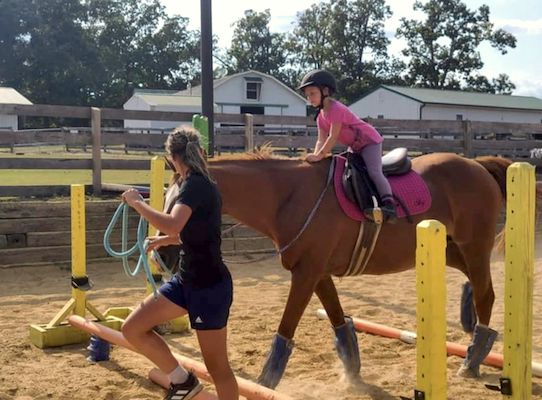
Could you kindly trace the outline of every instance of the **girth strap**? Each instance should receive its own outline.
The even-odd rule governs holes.
[[[361,275],[364,271],[371,256],[374,250],[382,225],[381,223],[376,223],[367,219],[360,223],[360,229],[354,250],[348,268],[343,276],[354,276]]]

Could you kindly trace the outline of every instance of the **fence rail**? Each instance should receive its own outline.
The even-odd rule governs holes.
[[[70,222],[70,201],[44,202],[0,202],[0,269],[21,265],[51,263],[69,263],[71,259]],[[109,223],[111,216],[118,206],[119,200],[86,201],[86,242],[87,256],[89,260],[109,258],[104,249],[103,244],[104,232]],[[242,227],[230,231],[224,238],[222,242],[222,249],[225,255],[270,252],[274,247],[271,240],[248,228]],[[131,240],[130,247],[135,239],[138,216],[134,212],[130,217],[129,224],[131,228],[128,235]],[[121,238],[121,230],[118,226],[113,230],[111,240],[115,248],[120,248]],[[224,216],[222,230],[231,228],[237,221],[228,216]]]

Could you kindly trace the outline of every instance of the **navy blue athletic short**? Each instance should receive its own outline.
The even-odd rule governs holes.
[[[177,305],[187,310],[192,328],[198,330],[212,330],[224,328],[227,324],[230,308],[233,298],[233,288],[231,276],[229,274],[216,284],[212,286],[204,288],[196,288],[189,285],[183,284],[182,280],[176,275],[168,282],[160,287],[159,291],[165,297]]]

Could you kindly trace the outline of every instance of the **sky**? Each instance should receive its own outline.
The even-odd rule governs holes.
[[[508,74],[516,89],[513,94],[517,95],[542,97],[542,0],[522,0],[518,1],[502,0],[462,0],[471,11],[486,3],[490,9],[490,21],[494,23],[495,28],[501,28],[513,34],[517,38],[516,49],[510,49],[505,56],[488,44],[483,44],[479,48],[484,66],[481,72],[489,78],[495,78],[501,73]],[[219,47],[226,48],[230,46],[233,32],[233,24],[243,17],[245,10],[249,8],[259,12],[270,8],[271,15],[270,30],[274,32],[290,32],[297,13],[306,9],[318,1],[312,0],[251,0],[247,1],[229,0],[214,0],[212,5],[213,9],[213,34],[219,37]],[[388,38],[392,41],[387,52],[401,58],[400,50],[406,46],[404,40],[395,38],[395,32],[399,25],[400,18],[419,18],[424,15],[412,10],[413,0],[386,0],[394,15],[386,21],[385,28]],[[190,19],[189,28],[200,29],[200,0],[161,0],[168,13],[181,15]]]

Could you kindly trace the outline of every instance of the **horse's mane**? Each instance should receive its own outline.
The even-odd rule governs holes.
[[[209,160],[211,163],[215,161],[229,161],[252,160],[294,160],[298,161],[302,158],[296,157],[289,157],[277,155],[273,154],[273,150],[270,145],[264,145],[258,148],[257,148],[250,152],[227,154],[221,155],[215,158]]]

